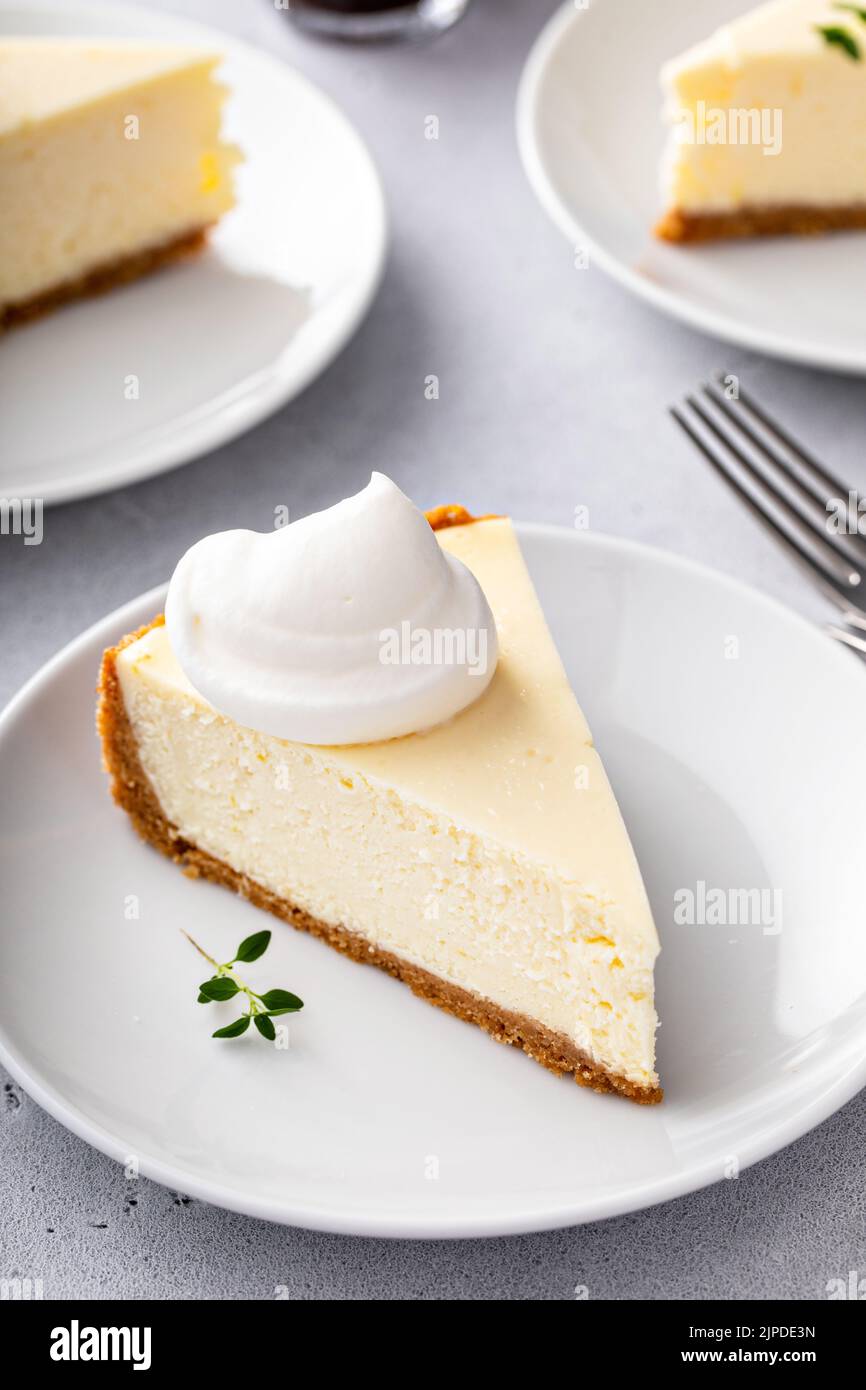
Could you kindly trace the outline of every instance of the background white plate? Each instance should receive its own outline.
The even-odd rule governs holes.
[[[5,335],[0,343],[0,495],[40,497],[51,503],[114,488],[177,465],[230,440],[293,398],[331,362],[363,318],[379,282],[386,243],[386,215],[379,178],[364,144],[334,104],[294,70],[229,35],[150,10],[29,0],[27,4],[0,3],[0,35],[24,33],[122,36],[204,44],[227,56],[220,74],[231,87],[223,129],[246,155],[237,175],[238,206],[217,226],[206,254],[100,298],[79,303]],[[127,377],[139,377],[139,399],[125,398]]]
[[[291,1023],[292,1048],[278,1053],[256,1036],[221,1044],[208,1035],[232,1007],[195,1005],[202,964],[178,931],[185,926],[221,959],[269,918],[218,887],[192,881],[142,843],[109,799],[93,728],[94,683],[101,649],[160,609],[162,590],[144,596],[81,636],[25,688],[0,721],[0,883],[0,1060],[40,1104],[89,1142],[173,1188],[252,1215],[341,1232],[410,1236],[491,1235],[564,1225],[639,1208],[713,1181],[798,1137],[853,1095],[866,1080],[866,941],[863,912],[866,669],[826,637],[770,600],[701,568],[631,544],[531,525],[520,529],[522,545],[571,678],[593,725],[641,860],[664,946],[657,974],[663,1106],[646,1109],[560,1081],[527,1058],[415,999],[404,986],[278,924],[267,956],[249,969],[251,980],[297,990],[307,1006]],[[783,930],[673,925],[673,893],[700,880],[719,888],[779,887],[783,896]]]
[[[589,259],[656,307],[704,331],[760,351],[822,367],[860,373],[866,371],[866,341],[859,287],[866,283],[866,234],[847,233],[821,238],[779,238],[687,248],[664,245],[650,231],[661,211],[658,166],[664,141],[658,71],[663,62],[753,6],[749,0],[665,0],[663,5],[623,0],[594,0],[584,11],[567,4],[547,24],[531,53],[522,76],[517,105],[518,138],[525,170],[542,206],[574,245],[588,251]]]

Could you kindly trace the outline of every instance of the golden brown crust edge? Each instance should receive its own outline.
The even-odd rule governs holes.
[[[821,208],[807,205],[790,204],[776,207],[745,207],[733,212],[696,214],[675,208],[668,211],[657,224],[654,230],[658,238],[674,243],[691,244],[720,240],[787,235],[820,235],[828,232],[866,228],[866,205]]]
[[[0,331],[25,323],[51,312],[69,302],[105,293],[123,284],[129,283],[169,264],[199,252],[206,242],[208,227],[200,227],[183,234],[160,246],[136,252],[100,267],[74,280],[66,282],[28,300],[0,309]]]
[[[236,892],[256,906],[321,939],[358,962],[375,965],[409,985],[415,994],[461,1019],[479,1025],[497,1041],[519,1047],[555,1074],[573,1074],[576,1083],[602,1093],[616,1092],[639,1104],[656,1104],[664,1098],[662,1088],[639,1087],[625,1077],[606,1071],[567,1038],[522,1015],[504,1009],[374,946],[358,934],[320,921],[185,840],[167,819],[139,759],[135,738],[126,712],[116,668],[117,654],[165,620],[161,615],[104,652],[98,686],[97,726],[114,801],[128,813],[138,834],[152,846],[182,866],[187,875],[204,877]],[[461,520],[448,520],[445,525],[467,524],[478,519],[465,512]],[[454,515],[464,509],[436,509]],[[434,514],[427,514],[435,530]]]
[[[429,510],[425,514],[429,524],[434,531],[451,528],[486,520],[501,519],[497,514],[487,514],[476,517],[460,504],[445,504]]]

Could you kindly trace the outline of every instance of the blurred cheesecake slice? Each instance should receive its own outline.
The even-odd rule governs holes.
[[[201,50],[131,42],[66,39],[14,38],[0,40],[0,327],[35,316],[79,296],[101,292],[202,246],[208,228],[233,206],[232,171],[240,154],[220,139],[221,109],[226,89],[212,79],[219,57]]]
[[[866,8],[827,0],[773,0],[729,24],[663,67],[661,75],[669,133],[662,174],[666,210],[655,231],[663,239],[680,242],[866,227]]]

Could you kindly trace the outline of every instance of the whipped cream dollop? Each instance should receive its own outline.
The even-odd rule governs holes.
[[[174,572],[165,606],[170,644],[188,680],[216,709],[244,726],[293,741],[324,745],[371,742],[422,731],[455,715],[482,695],[494,674],[498,652],[495,622],[482,589],[469,568],[441,548],[423,513],[386,476],[376,472],[361,493],[268,534],[236,529],[207,537],[187,551]]]

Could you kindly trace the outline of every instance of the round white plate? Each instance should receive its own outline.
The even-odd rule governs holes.
[[[866,371],[866,352],[860,296],[851,288],[866,282],[866,234],[849,233],[819,238],[777,238],[685,248],[662,244],[651,233],[661,211],[658,169],[664,141],[658,73],[661,64],[746,9],[746,0],[664,0],[664,6],[630,0],[593,0],[584,10],[567,3],[550,21],[533,47],[522,77],[517,102],[518,139],[525,170],[542,205],[575,248],[645,300],[698,329],[746,347],[820,367],[860,373]]]
[[[205,254],[97,299],[82,301],[5,335],[0,343],[0,494],[58,502],[115,488],[180,464],[224,444],[288,402],[325,369],[351,336],[369,307],[380,278],[386,244],[386,215],[380,180],[367,149],[339,109],[302,76],[266,53],[213,30],[151,10],[39,0],[16,4],[0,0],[0,35],[28,33],[116,36],[204,44],[226,56],[220,75],[231,87],[223,129],[246,155],[237,175],[238,206],[217,226]]]
[[[101,649],[160,610],[164,591],[154,591],[101,622],[54,659],[17,697],[0,722],[0,883],[0,1060],[41,1106],[90,1143],[170,1187],[255,1216],[332,1231],[413,1237],[491,1235],[562,1226],[640,1208],[720,1179],[793,1140],[835,1110],[866,1082],[866,934],[863,930],[863,864],[866,857],[866,671],[858,659],[782,607],[714,573],[636,545],[528,525],[520,537],[555,637],[603,753],[642,864],[664,946],[658,967],[659,1069],[667,1094],[662,1106],[645,1108],[556,1079],[530,1059],[418,1000],[404,986],[271,919],[221,888],[190,879],[140,841],[109,797],[93,727],[94,684]],[[279,1053],[254,1035],[226,1044],[209,1037],[233,1006],[197,1006],[202,964],[179,930],[185,928],[223,960],[244,936],[269,924],[275,931],[267,956],[247,970],[252,981],[297,991],[306,1007],[291,1023],[291,1048]],[[737,927],[674,923],[674,894],[702,883],[715,890],[778,890],[752,923]]]

